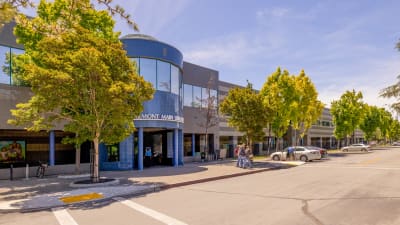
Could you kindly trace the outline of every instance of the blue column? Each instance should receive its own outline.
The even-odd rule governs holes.
[[[174,129],[174,160],[173,158],[174,162],[173,164],[176,168],[179,164],[179,159],[178,161],[179,156],[178,149],[178,129]]]
[[[192,146],[191,144],[192,149],[192,153],[193,159],[195,159],[195,155],[196,157],[195,152],[195,135],[193,132],[192,137]]]
[[[143,136],[143,127],[140,127],[138,133],[138,142],[139,146],[138,151],[138,170],[143,170],[143,141],[144,143]]]
[[[135,136],[133,132],[132,134],[132,140],[133,138],[132,143],[132,169],[136,168],[135,167],[135,151],[134,153],[135,149]]]
[[[55,164],[55,134],[54,130],[51,130],[49,134],[49,164],[50,166],[54,166]]]
[[[184,130],[180,129],[178,131],[178,155],[179,165],[184,165],[184,160],[183,143],[183,131]]]

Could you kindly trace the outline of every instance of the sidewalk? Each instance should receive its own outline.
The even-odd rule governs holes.
[[[30,211],[46,209],[73,204],[77,205],[103,201],[117,196],[138,195],[144,194],[181,186],[245,175],[262,172],[273,169],[280,169],[303,164],[300,162],[288,162],[256,161],[251,169],[236,168],[236,161],[228,160],[199,163],[188,163],[183,166],[177,167],[156,167],[146,168],[142,171],[133,170],[125,171],[100,171],[101,177],[112,178],[117,179],[118,184],[107,186],[73,188],[69,185],[75,181],[89,179],[76,176],[57,176],[46,177],[42,179],[35,178],[14,180],[13,181],[5,180],[0,180],[0,212],[21,211]]]

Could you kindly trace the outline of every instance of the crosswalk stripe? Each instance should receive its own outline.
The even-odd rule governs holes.
[[[140,212],[149,216],[166,224],[171,225],[187,225],[187,224],[174,218],[170,217],[166,215],[151,209],[129,200],[119,197],[115,197],[114,200],[118,201],[123,204],[124,204],[129,207]]]
[[[53,208],[52,211],[57,220],[60,225],[78,225],[78,224],[73,218],[67,211],[66,209],[60,208]]]

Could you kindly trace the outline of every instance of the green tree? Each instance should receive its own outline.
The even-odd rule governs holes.
[[[245,88],[235,88],[231,89],[225,99],[221,102],[220,107],[220,111],[227,116],[228,125],[235,128],[239,131],[244,133],[249,146],[253,145],[254,141],[260,141],[264,136],[263,128],[266,127],[265,121],[266,121],[264,110],[262,106],[262,97],[254,91],[250,82]]]
[[[277,70],[269,76],[261,89],[260,94],[263,100],[263,104],[270,117],[269,119],[271,129],[277,138],[280,140],[287,131],[291,121],[292,116],[294,113],[292,108],[297,107],[296,99],[297,93],[293,90],[295,90],[295,81],[293,76],[289,75],[289,72],[285,69],[282,73],[280,68],[277,68]],[[280,145],[276,144],[276,149],[278,149]]]
[[[0,29],[7,23],[12,21],[19,13],[19,8],[25,8],[30,7],[34,8],[35,6],[32,0],[0,0]],[[124,8],[118,5],[112,5],[113,0],[96,0],[97,4],[105,7],[111,15],[118,15],[122,18],[135,30],[139,31],[138,25],[132,20],[130,15],[125,12]],[[80,0],[70,0],[71,5],[76,3],[79,4]]]
[[[333,120],[335,126],[334,133],[335,137],[339,140],[339,139],[346,138],[346,144],[348,144],[348,137],[353,136],[354,138],[354,133],[355,129],[359,126],[363,117],[363,112],[364,104],[362,101],[363,96],[361,92],[357,92],[354,90],[352,91],[347,91],[342,95],[340,99],[332,102],[331,105],[331,112]]]
[[[292,107],[291,124],[295,131],[295,141],[298,146],[298,140],[304,137],[305,134],[314,122],[318,120],[322,113],[324,105],[321,101],[318,100],[318,93],[316,90],[314,85],[310,79],[305,73],[303,69],[299,75],[295,77],[295,100],[292,104],[291,109]],[[299,133],[299,138],[296,134]]]
[[[371,141],[377,129],[380,125],[381,121],[381,112],[378,107],[374,106],[365,105],[365,114],[361,122],[359,127],[363,132],[367,141]]]
[[[11,22],[15,17],[18,13],[18,8],[24,7],[25,8],[29,6],[33,7],[33,3],[31,1],[27,0],[0,0],[0,30],[4,25],[5,24]]]
[[[393,120],[392,115],[392,114],[385,109],[384,108],[380,108],[380,123],[379,127],[381,132],[382,138],[383,138],[385,143],[387,143],[387,139],[389,138],[390,128]]]
[[[395,98],[396,100],[396,102],[391,105],[391,109],[392,107],[399,115],[400,111],[400,75],[398,76],[397,77],[398,80],[395,84],[385,88],[381,90],[380,95],[381,97],[388,98]],[[396,48],[400,51],[400,41],[396,44]]]
[[[19,42],[25,46],[25,55],[31,57],[24,66],[23,80],[30,84],[33,95],[29,102],[17,104],[17,110],[10,110],[15,119],[8,120],[10,124],[27,126],[28,130],[50,129],[60,122],[65,123],[64,130],[75,133],[77,138],[73,141],[76,145],[83,140],[91,140],[94,145],[94,165],[93,182],[99,182],[99,143],[116,143],[124,139],[134,131],[133,120],[139,115],[143,108],[142,103],[151,99],[154,91],[150,83],[137,74],[135,67],[127,57],[122,45],[118,38],[119,34],[113,32],[114,22],[107,12],[94,9],[89,0],[73,1],[56,0],[51,3],[41,2],[38,8],[38,17],[28,21],[23,15],[15,31]]]
[[[399,120],[393,119],[389,129],[389,137],[391,141],[396,141],[400,140],[400,122],[398,121]]]

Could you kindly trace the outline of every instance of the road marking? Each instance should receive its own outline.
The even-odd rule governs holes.
[[[301,168],[328,168],[345,169],[368,169],[385,170],[400,170],[400,168],[398,167],[378,167],[360,166],[340,166],[342,167],[336,166],[332,166],[334,165],[328,166],[323,166],[307,165],[309,166],[304,166]]]
[[[131,208],[149,216],[166,224],[171,225],[187,225],[187,224],[174,218],[170,217],[166,215],[151,209],[141,205],[130,200],[127,200],[123,198],[119,197],[118,197],[113,198],[113,199],[122,203]]]
[[[78,225],[78,224],[73,218],[67,211],[66,209],[60,208],[55,208],[51,210],[53,211],[53,213],[57,220],[60,225]]]
[[[59,198],[59,200],[65,203],[73,203],[77,202],[88,201],[101,198],[105,197],[101,194],[94,192],[85,194],[69,196]]]

